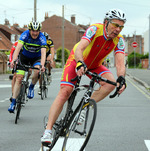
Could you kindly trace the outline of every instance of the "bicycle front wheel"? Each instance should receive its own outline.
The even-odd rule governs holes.
[[[83,107],[83,109],[86,108],[85,111],[86,109],[85,121],[81,124],[83,125],[78,125],[77,123],[77,119],[79,115],[79,111],[78,109],[72,118],[70,123],[67,129],[67,134],[66,132],[65,138],[63,143],[63,147],[62,150],[65,151],[83,151],[88,142],[94,127],[96,119],[97,111],[97,106],[95,101],[91,99],[90,99],[88,103]]]
[[[23,84],[22,83],[20,93],[17,99],[16,112],[17,110],[16,114],[15,123],[16,125],[19,118],[20,114],[21,111],[22,103],[23,101],[24,103],[25,95],[25,85]]]
[[[40,86],[41,90],[41,99],[43,100],[45,96],[45,82],[44,73],[42,73],[41,76],[41,82]]]

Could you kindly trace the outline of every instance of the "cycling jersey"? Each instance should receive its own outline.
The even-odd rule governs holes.
[[[41,55],[41,48],[46,48],[46,39],[42,32],[40,32],[38,38],[36,39],[32,39],[31,34],[30,36],[29,30],[26,30],[26,31],[22,33],[18,42],[19,43],[23,44],[23,49],[22,54],[27,57],[30,58],[40,57]]]
[[[99,24],[94,24],[89,27],[84,34],[82,38],[87,40],[90,42],[89,44],[83,52],[83,57],[84,61],[87,66],[88,70],[95,72],[101,75],[102,75],[109,72],[110,73],[111,73],[110,70],[103,66],[102,64],[104,60],[108,55],[110,53],[114,50],[115,54],[118,53],[123,53],[124,55],[125,43],[122,35],[119,34],[116,38],[112,39],[108,38],[103,24],[97,23]],[[75,82],[72,82],[71,79],[72,79],[77,76],[76,75],[75,69],[76,65],[75,56],[74,54],[79,43],[77,43],[72,50],[64,68],[61,80],[61,85],[63,85],[74,86]]]
[[[84,34],[82,38],[88,40],[90,43],[84,51],[83,53],[83,57],[84,61],[87,66],[88,69],[92,69],[97,67],[101,65],[102,65],[102,63],[108,54],[112,52],[114,49],[115,54],[118,53],[123,53],[124,55],[125,48],[125,44],[123,36],[120,34],[115,38],[113,39],[109,39],[107,36],[105,29],[102,24],[98,23],[100,24],[94,24],[89,27]],[[69,59],[74,59],[74,53],[79,43],[77,43],[74,47],[71,53],[71,55]]]
[[[16,41],[11,48],[11,51],[9,57],[9,62],[12,62],[14,52],[18,43],[18,41]]]
[[[47,40],[46,53],[50,53],[49,54],[51,53],[50,50],[53,46],[54,47],[53,41],[51,39],[47,39]]]

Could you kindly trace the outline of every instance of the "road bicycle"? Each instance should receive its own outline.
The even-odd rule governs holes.
[[[28,101],[27,94],[29,92],[27,92],[29,85],[28,78],[29,80],[30,72],[31,72],[30,69],[34,69],[38,70],[40,69],[32,66],[26,65],[16,64],[15,62],[13,63],[17,65],[15,65],[15,69],[14,69],[16,72],[16,66],[20,66],[24,68],[25,69],[25,73],[24,77],[21,82],[21,86],[19,94],[16,100],[16,109],[15,107],[16,111],[15,123],[16,125],[20,116],[21,109],[22,107],[25,103],[26,102]]]
[[[53,132],[53,140],[51,144],[43,143],[41,149],[43,151],[45,151],[44,146],[48,147],[50,149],[46,149],[46,151],[50,151],[53,148],[57,141],[60,136],[64,137],[64,139],[62,147],[62,151],[83,151],[87,144],[89,140],[95,124],[97,113],[97,106],[96,101],[90,98],[94,90],[95,84],[95,83],[99,83],[99,81],[103,81],[112,85],[117,86],[116,82],[114,82],[102,77],[96,73],[93,73],[87,70],[86,74],[92,77],[91,78],[89,85],[79,85],[81,80],[81,77],[77,77],[74,79],[72,79],[72,81],[76,81],[77,79],[77,82],[73,91],[67,102],[67,106],[65,114],[65,116],[60,119],[61,120],[56,121],[54,125],[52,130]],[[78,92],[84,90],[86,90],[83,96],[76,107],[73,108],[73,105]],[[82,124],[83,125],[79,125],[78,121],[82,110],[86,111],[85,112],[85,119]],[[118,89],[117,88],[114,94],[110,96],[111,98],[116,96],[118,93],[117,94]]]

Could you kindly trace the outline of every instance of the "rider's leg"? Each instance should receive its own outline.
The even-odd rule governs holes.
[[[49,54],[47,57],[48,64],[47,62],[48,74],[49,75],[51,75],[51,64],[50,66],[51,56]]]
[[[29,99],[32,99],[34,96],[34,87],[38,80],[39,70],[37,70],[35,69],[33,74],[31,83],[29,87],[28,96]],[[34,66],[38,68],[40,66],[38,65]]]
[[[12,84],[11,82],[12,86],[12,93],[13,95],[14,86],[16,79],[16,71],[13,75]]]
[[[23,78],[23,75],[21,74],[17,74],[16,77],[16,83],[15,81],[13,92],[12,101],[8,109],[9,112],[12,113],[14,112],[16,104],[16,99],[19,94],[21,85],[21,82]]]
[[[54,124],[62,110],[64,104],[69,97],[73,89],[73,87],[67,86],[61,86],[60,90],[50,109],[49,113],[49,117],[47,127],[46,129],[52,129],[53,124]]]
[[[93,99],[97,102],[98,102],[105,98],[108,94],[114,90],[115,86],[114,86],[110,84],[108,84],[104,82],[100,82],[101,86],[98,91],[96,91],[92,94],[91,99]],[[114,78],[113,74],[108,72],[109,73],[103,74],[103,77],[115,82],[115,78]]]
[[[41,142],[44,143],[52,143],[52,127],[60,114],[63,108],[63,106],[66,101],[69,97],[73,89],[73,87],[67,86],[61,86],[60,90],[50,109],[49,114],[49,116],[47,126],[43,136],[41,138]]]
[[[13,94],[12,98],[16,99],[20,91],[21,83],[22,80],[24,75],[20,74],[16,74],[16,79],[13,90]]]
[[[70,95],[72,91],[75,84],[75,82],[72,83],[71,80],[72,79],[75,77],[76,77],[75,66],[76,66],[76,62],[71,60],[72,59],[68,59],[68,62],[65,64],[70,64],[64,68],[61,80],[61,85],[60,90],[50,109],[49,114],[49,116],[47,126],[43,136],[41,138],[41,142],[47,142],[51,143],[52,139],[51,131],[52,129],[53,124],[54,124],[61,112],[64,104],[66,102]]]

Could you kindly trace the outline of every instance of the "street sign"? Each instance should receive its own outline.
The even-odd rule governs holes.
[[[132,45],[132,47],[136,48],[138,46],[137,42],[133,42]]]

